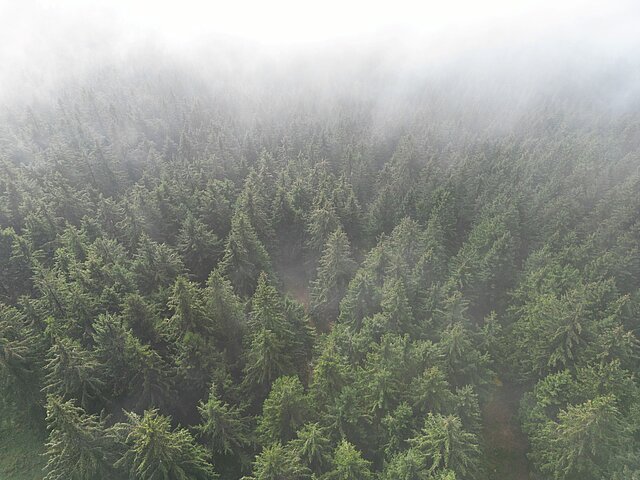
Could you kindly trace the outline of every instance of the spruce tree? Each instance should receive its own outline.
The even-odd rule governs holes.
[[[155,410],[146,410],[142,416],[131,412],[127,412],[127,422],[118,424],[114,428],[125,448],[124,455],[116,462],[116,466],[127,470],[132,478],[143,480],[210,480],[216,476],[205,449],[196,443],[191,435],[186,429],[180,428],[171,429],[171,421],[169,417],[161,415]]]
[[[94,408],[104,399],[104,382],[100,365],[92,355],[77,342],[67,338],[55,338],[47,356],[48,362],[46,366],[47,373],[45,377],[45,391],[50,394],[56,395],[66,399],[75,399],[82,408]]]
[[[335,480],[366,480],[374,478],[373,474],[371,470],[370,462],[364,459],[361,454],[352,444],[343,439],[338,445],[334,453],[332,470],[327,474],[327,478]]]
[[[47,460],[45,480],[84,480],[90,478],[125,478],[113,467],[117,452],[116,440],[109,432],[105,425],[105,420],[95,415],[89,415],[81,408],[77,406],[70,400],[65,402],[60,396],[51,395],[47,397],[46,412],[47,427],[49,434],[46,449]]]
[[[188,214],[182,224],[177,240],[177,249],[181,256],[186,267],[192,274],[194,279],[200,282],[204,282],[215,265],[222,252],[222,248],[221,243],[216,234],[210,231],[204,223],[192,214]]]
[[[339,312],[339,305],[356,268],[356,264],[351,257],[350,245],[345,233],[339,228],[329,236],[322,255],[319,261],[316,279],[313,283],[311,294],[311,312],[320,324],[324,325],[335,320]]]
[[[273,384],[270,392],[263,404],[263,411],[258,423],[257,431],[262,443],[266,445],[271,443],[280,442],[285,443],[293,438],[297,430],[305,421],[309,413],[309,401],[300,382],[297,377],[290,377],[284,376],[277,379]]]
[[[267,252],[259,239],[246,214],[238,210],[232,220],[232,227],[227,240],[222,266],[223,270],[234,286],[238,294],[245,296],[250,295],[255,291],[259,274],[264,271],[271,273],[271,264]]]
[[[481,455],[477,437],[472,433],[465,431],[459,418],[453,415],[445,416],[430,413],[426,419],[424,427],[418,436],[411,440],[412,447],[416,449],[429,459],[428,472],[433,473],[440,473],[444,470],[452,470],[460,480],[480,478],[481,462]]]

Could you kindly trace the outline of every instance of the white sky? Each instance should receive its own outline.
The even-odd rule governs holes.
[[[424,34],[441,31],[454,31],[462,34],[502,25],[517,25],[524,28],[542,28],[546,26],[587,21],[640,21],[640,9],[633,0],[457,0],[425,1],[395,0],[324,0],[313,2],[302,0],[172,0],[0,0],[0,31],[6,47],[15,46],[34,37],[55,37],[70,33],[91,36],[95,28],[118,30],[128,41],[151,35],[171,44],[183,44],[215,33],[271,45],[276,45],[320,42],[372,34],[385,30],[410,31]],[[636,18],[629,19],[631,12]]]
[[[427,45],[433,55],[446,55],[451,49],[491,42],[516,42],[524,37],[541,39],[571,35],[600,49],[627,48],[640,34],[640,0],[450,0],[432,1],[388,0],[322,0],[314,2],[302,0],[172,0],[0,0],[0,94],[46,82],[66,70],[81,72],[83,67],[128,55],[131,50],[149,45],[182,55],[195,50],[197,46],[226,42],[247,48],[278,52],[301,51],[311,47],[335,48],[356,42],[377,42],[417,50]]]

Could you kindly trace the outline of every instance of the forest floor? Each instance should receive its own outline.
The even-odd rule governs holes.
[[[490,400],[483,408],[484,432],[484,437],[489,466],[488,480],[530,480],[529,463],[526,456],[528,445],[526,437],[520,428],[517,417],[517,412],[522,391],[512,385],[506,383],[497,386]]]
[[[0,421],[0,467],[0,479],[13,480],[38,480],[43,478],[43,470],[46,460],[44,456],[44,435],[31,428],[21,425],[10,425]]]
[[[304,265],[289,265],[278,268],[278,274],[281,276],[285,292],[289,294],[293,298],[305,306],[307,310],[309,307],[309,297],[308,280],[306,276],[306,269]]]

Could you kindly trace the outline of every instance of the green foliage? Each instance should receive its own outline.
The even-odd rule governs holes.
[[[212,328],[220,351],[225,351],[228,363],[238,362],[242,347],[242,342],[245,332],[245,323],[243,307],[239,298],[235,295],[230,281],[223,276],[220,269],[213,270],[207,281],[207,287],[204,292],[206,310],[212,321]]]
[[[324,470],[330,464],[331,458],[331,440],[328,438],[326,429],[322,428],[318,423],[308,423],[297,431],[297,437],[289,443],[296,455],[302,462],[307,467],[313,472],[317,474]]]
[[[142,417],[134,413],[127,413],[127,423],[118,424],[114,427],[126,449],[124,456],[117,462],[116,466],[127,469],[132,477],[144,480],[208,480],[216,477],[204,448],[196,444],[188,431],[182,428],[172,429],[169,418],[159,414],[157,410],[147,410]]]
[[[263,444],[267,444],[279,442],[284,443],[292,439],[298,429],[305,421],[309,414],[308,399],[300,382],[297,377],[288,377],[284,376],[277,379],[273,384],[270,392],[263,404],[263,413],[259,420],[257,432]]]
[[[412,447],[428,458],[428,470],[431,474],[449,470],[455,472],[457,478],[463,479],[479,478],[481,467],[481,455],[477,437],[472,433],[464,430],[462,423],[458,417],[451,415],[446,416],[429,414],[425,421],[424,427],[418,436],[410,440]]]
[[[614,396],[596,398],[579,405],[572,405],[558,414],[558,422],[545,425],[545,434],[547,445],[540,468],[544,472],[550,474],[554,479],[601,478],[606,475],[613,455],[625,444],[628,431],[615,405]]]
[[[79,343],[67,338],[55,338],[48,354],[48,362],[46,366],[45,387],[46,392],[67,399],[76,399],[81,407],[85,409],[96,405],[103,397],[104,383],[100,365]]]
[[[258,277],[261,272],[271,272],[271,263],[268,254],[258,237],[248,217],[239,209],[232,219],[231,231],[228,238],[222,263],[222,268],[233,284],[237,292],[242,295],[249,295],[253,293],[256,287]]]
[[[411,448],[403,452],[392,457],[389,463],[385,467],[381,476],[381,480],[425,480],[433,478],[425,464],[425,459],[423,455],[415,449]]]
[[[249,425],[237,406],[231,406],[220,399],[216,392],[216,386],[212,384],[207,402],[199,402],[198,409],[203,421],[196,426],[199,436],[204,439],[211,450],[216,454],[231,455],[251,445]]]
[[[312,254],[319,255],[329,240],[330,236],[340,228],[340,224],[334,207],[327,199],[319,203],[309,216],[309,221],[307,228],[308,239],[306,245],[308,251]]]
[[[263,328],[254,335],[248,350],[245,368],[245,380],[249,385],[268,386],[278,377],[292,372],[294,368],[287,351],[285,343],[282,340],[275,332]]]
[[[94,355],[103,372],[103,376],[111,387],[111,395],[117,398],[128,393],[131,388],[131,384],[138,375],[138,358],[141,347],[136,337],[124,327],[120,319],[110,315],[103,315],[97,319],[94,325],[93,339],[95,343]]]
[[[351,259],[350,245],[346,235],[342,229],[338,229],[329,236],[318,266],[317,277],[313,284],[311,292],[311,309],[314,315],[320,322],[325,324],[333,321],[337,317],[339,304],[356,267],[355,262]]]
[[[302,480],[308,477],[308,470],[300,464],[297,458],[280,444],[274,444],[264,448],[256,458],[253,467],[253,475],[247,477],[243,477],[243,480],[280,480],[284,479],[291,480]]]
[[[143,77],[110,73],[62,93],[54,106],[10,109],[0,120],[0,406],[2,410],[0,476],[18,478],[39,461],[12,461],[47,449],[47,478],[213,478],[212,463],[223,479],[280,479],[480,480],[495,475],[565,480],[637,479],[640,471],[640,345],[637,338],[640,303],[640,182],[634,108],[602,110],[602,102],[583,101],[583,87],[532,97],[525,108],[508,112],[433,89],[407,88],[390,104],[371,94],[389,78],[382,74],[340,95],[309,95],[305,89],[245,88],[245,80],[216,82],[209,96],[185,73]]]
[[[327,478],[338,480],[363,480],[372,479],[373,475],[370,469],[370,463],[362,457],[360,452],[350,443],[344,440],[338,444],[334,453],[333,462],[333,469],[328,473]]]
[[[186,267],[193,273],[195,279],[199,281],[205,281],[209,275],[222,251],[220,241],[215,233],[211,232],[203,222],[190,214],[185,219],[180,230],[177,241],[177,247]]]
[[[304,315],[294,304],[287,300],[283,300],[264,272],[259,276],[257,288],[251,300],[251,309],[248,327],[251,331],[249,347],[246,351],[245,376],[245,382],[250,385],[259,386],[259,391],[266,392],[273,381],[280,376],[294,373],[298,364],[301,373],[306,373],[306,363],[309,359],[309,355],[313,340]]]
[[[637,350],[636,341],[633,334],[626,332],[621,321],[623,307],[629,298],[618,297],[614,285],[609,281],[585,284],[579,283],[561,294],[553,291],[541,293],[527,301],[517,312],[518,319],[514,327],[514,336],[519,344],[513,355],[520,361],[523,376],[541,375],[565,368],[573,368],[601,358],[610,358],[611,354],[626,361]],[[604,339],[612,335],[617,338],[610,344]]]
[[[0,229],[0,302],[15,303],[20,295],[24,294],[30,291],[31,287],[31,280],[29,260],[31,255],[29,246],[24,239],[17,235],[12,228]]]
[[[72,401],[65,401],[57,396],[47,396],[47,426],[49,433],[46,449],[47,460],[45,480],[83,480],[89,478],[122,478],[112,469],[117,451],[115,439],[105,426],[104,420],[94,415],[87,415],[81,408],[74,405]]]
[[[144,293],[150,293],[157,289],[167,288],[173,283],[175,279],[183,270],[183,264],[177,252],[167,244],[159,244],[153,241],[147,236],[142,236],[140,240],[140,244],[137,250],[132,268],[137,280],[140,290]]]
[[[0,389],[8,401],[22,408],[26,405],[37,405],[41,400],[42,367],[43,361],[42,342],[34,330],[27,324],[25,316],[15,309],[0,304]]]

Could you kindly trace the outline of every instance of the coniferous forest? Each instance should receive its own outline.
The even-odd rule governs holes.
[[[9,479],[272,480],[640,480],[640,113],[638,99],[620,96],[616,76],[583,71],[532,87],[516,74],[495,85],[452,69],[428,78],[405,72],[407,82],[382,67],[354,68],[318,81],[322,68],[303,63],[294,77],[267,68],[202,77],[181,64],[149,61],[131,69],[107,69],[59,89],[52,100],[16,104],[1,113],[0,138],[0,477]]]

